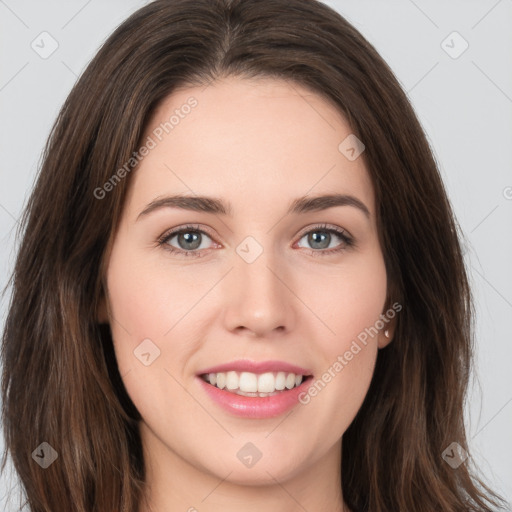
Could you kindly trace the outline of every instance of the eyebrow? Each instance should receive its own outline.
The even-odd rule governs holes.
[[[141,211],[136,220],[153,212],[162,208],[177,208],[192,211],[232,216],[232,209],[231,205],[218,198],[202,196],[174,195],[155,199],[152,201]],[[359,209],[369,220],[370,212],[366,205],[360,200],[352,195],[342,194],[326,194],[328,195],[308,196],[303,196],[296,199],[292,202],[286,214],[298,214],[319,211],[339,206],[350,206]]]

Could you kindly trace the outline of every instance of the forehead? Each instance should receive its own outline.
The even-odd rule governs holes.
[[[337,108],[321,96],[297,84],[273,79],[243,79],[231,77],[214,82],[207,86],[183,88],[175,91],[160,104],[147,125],[143,140],[152,139],[153,147],[142,160],[133,176],[132,197],[139,206],[159,195],[167,193],[185,193],[223,197],[228,196],[235,191],[243,199],[245,209],[253,202],[256,213],[265,201],[273,204],[281,199],[335,191],[357,195],[373,213],[374,204],[373,187],[362,157],[350,161],[340,149],[340,144],[352,134],[351,128]]]

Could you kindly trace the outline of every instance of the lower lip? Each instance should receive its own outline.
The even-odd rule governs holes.
[[[225,410],[237,416],[255,419],[261,419],[279,416],[289,410],[299,402],[299,395],[307,389],[312,381],[311,375],[298,386],[289,390],[284,390],[273,396],[261,397],[248,397],[222,390],[204,381],[201,377],[197,377],[201,385],[210,398]]]

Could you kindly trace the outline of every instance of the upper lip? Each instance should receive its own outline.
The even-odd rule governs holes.
[[[264,361],[238,360],[214,366],[201,370],[198,375],[231,371],[258,373],[257,374],[268,372],[277,372],[281,371],[298,375],[312,375],[311,371],[302,367],[282,361],[274,360]]]

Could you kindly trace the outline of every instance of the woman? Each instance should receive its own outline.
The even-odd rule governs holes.
[[[226,1],[157,0],[130,16],[105,43],[72,90],[52,131],[40,175],[23,217],[24,233],[12,279],[13,293],[3,340],[3,417],[6,442],[33,511],[273,510],[386,511],[490,511],[503,501],[479,480],[467,457],[463,410],[472,354],[472,304],[455,220],[426,138],[397,80],[372,46],[334,10],[313,0]]]

